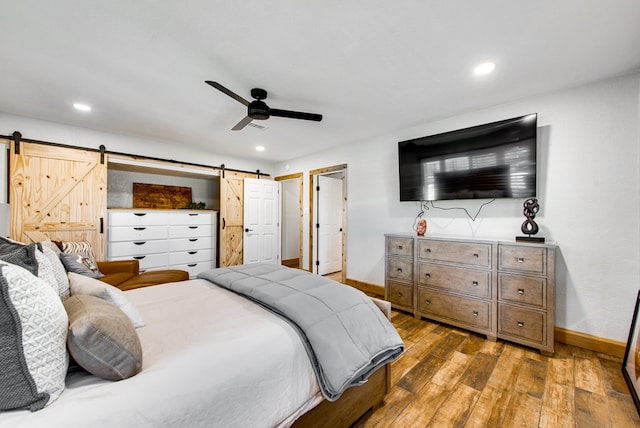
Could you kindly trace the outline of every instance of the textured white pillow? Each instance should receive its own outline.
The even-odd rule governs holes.
[[[111,285],[90,277],[72,272],[69,272],[68,275],[71,295],[91,295],[102,299],[114,304],[122,310],[129,318],[136,328],[141,327],[145,325],[141,315],[133,303],[128,300],[123,291]]]
[[[58,295],[64,300],[70,296],[69,283],[66,270],[60,259],[56,253],[50,248],[44,245],[43,246],[43,254],[51,263],[51,267],[52,273],[55,279],[57,287],[56,287]]]
[[[51,286],[21,267],[0,261],[0,295],[5,296],[0,303],[3,321],[0,325],[3,342],[0,348],[2,367],[0,375],[0,406],[3,410],[22,408],[27,408],[33,411],[38,410],[54,401],[64,390],[69,358],[66,347],[68,324],[67,314],[59,297]]]

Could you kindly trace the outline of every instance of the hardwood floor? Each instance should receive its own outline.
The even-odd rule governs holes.
[[[616,358],[557,343],[555,357],[544,357],[536,350],[501,341],[493,342],[472,333],[424,320],[419,320],[410,315],[393,310],[392,321],[405,342],[406,351],[392,366],[392,387],[382,406],[364,417],[354,426],[359,428],[376,427],[640,427],[639,418],[621,372],[621,361]]]

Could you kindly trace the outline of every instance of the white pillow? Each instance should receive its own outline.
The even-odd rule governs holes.
[[[136,328],[141,327],[145,325],[141,315],[133,303],[128,300],[123,291],[111,285],[90,277],[72,272],[69,272],[68,275],[71,295],[91,295],[102,299],[114,304],[128,316]]]
[[[58,294],[63,301],[70,296],[69,283],[66,270],[63,264],[57,254],[48,246],[43,245],[43,253],[46,258],[51,262],[52,271],[56,281]]]
[[[0,262],[0,295],[5,296],[0,301],[0,314],[3,321],[0,325],[0,335],[3,339],[0,349],[0,359],[2,366],[0,373],[0,410],[28,408],[32,411],[38,410],[54,401],[64,390],[69,358],[66,346],[68,326],[68,316],[59,297],[52,287],[23,268],[4,262]]]
[[[53,288],[61,299],[63,300],[69,297],[69,284],[65,268],[56,254],[48,247],[42,246],[43,250],[42,252],[36,247],[35,255],[38,266],[38,277],[43,280]]]

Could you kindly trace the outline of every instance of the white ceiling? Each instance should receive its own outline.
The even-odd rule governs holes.
[[[55,0],[0,0],[0,112],[126,135],[196,146],[222,154],[274,161],[290,159],[333,146],[358,141],[467,111],[640,70],[640,1],[530,0],[315,1],[273,0],[218,1],[214,0]],[[324,114],[322,123],[274,117],[259,123],[268,129],[230,130],[246,113],[246,107],[205,84],[205,80],[215,80],[247,99],[253,86],[267,89],[269,107]],[[481,77],[472,74],[473,66],[488,59],[497,63],[493,74]],[[79,113],[70,106],[78,100],[94,107],[91,113]],[[253,151],[258,143],[267,147],[263,154]]]

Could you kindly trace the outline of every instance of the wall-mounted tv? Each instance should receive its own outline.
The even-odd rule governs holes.
[[[525,198],[536,197],[536,157],[537,113],[415,139],[398,142],[399,163],[400,201],[424,201],[462,199]]]

